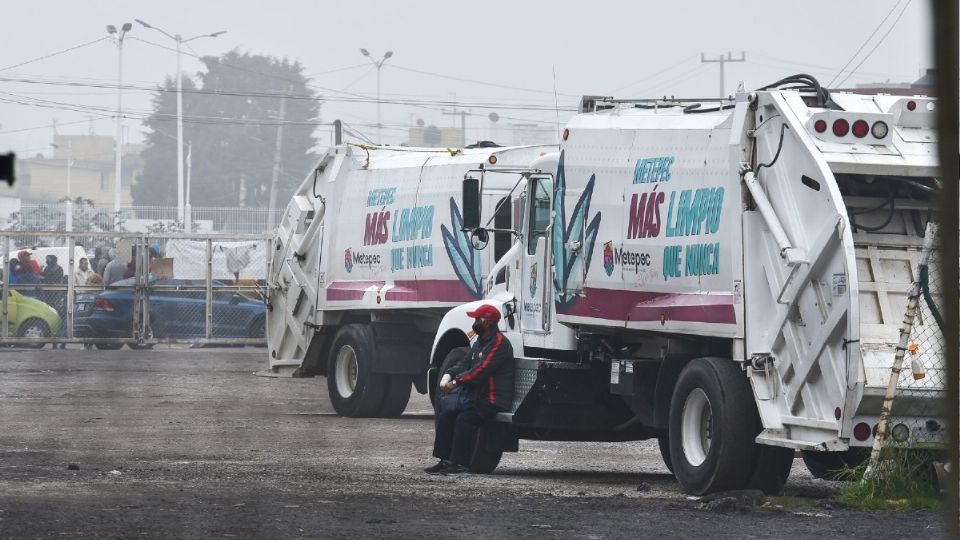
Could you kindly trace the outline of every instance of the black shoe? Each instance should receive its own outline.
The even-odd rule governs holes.
[[[445,475],[464,475],[473,474],[471,470],[465,466],[457,464],[452,464],[441,471],[440,474]]]
[[[441,460],[435,465],[424,469],[424,472],[431,474],[440,474],[454,464],[446,460]]]

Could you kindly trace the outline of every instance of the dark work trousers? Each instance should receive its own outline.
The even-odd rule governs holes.
[[[472,399],[463,388],[457,388],[446,396],[441,396],[437,413],[435,419],[435,441],[433,455],[440,459],[445,459],[461,465],[468,466],[473,452],[479,428],[487,421],[495,416],[499,409],[491,405]]]

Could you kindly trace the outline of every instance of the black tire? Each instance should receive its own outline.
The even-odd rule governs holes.
[[[428,392],[430,399],[435,411],[438,405],[439,387],[439,382],[442,378],[442,373],[446,371],[449,366],[460,361],[468,355],[470,351],[470,347],[457,347],[449,351],[446,355],[436,375],[435,381],[428,381],[430,385]]]
[[[118,350],[122,348],[123,344],[117,343],[96,343],[95,346],[98,350]]]
[[[30,318],[21,323],[18,330],[18,337],[50,337],[51,333],[48,325],[43,320],[36,318]],[[42,349],[46,343],[37,343],[33,344],[21,344],[20,347],[35,349]]]
[[[658,442],[660,453],[665,465],[672,474],[673,472],[673,465],[670,453],[669,435],[664,435],[658,438]]]
[[[766,495],[778,495],[782,494],[793,465],[795,450],[791,448],[778,447],[758,444],[756,448],[756,457],[753,474],[748,485],[749,488],[762,490]]]
[[[387,388],[380,411],[379,416],[386,418],[396,418],[400,417],[406,408],[411,394],[412,386],[412,378],[407,375],[394,375],[388,377]]]
[[[331,348],[326,375],[329,397],[335,410],[339,415],[349,417],[373,417],[380,413],[388,383],[386,376],[372,372],[373,336],[367,325],[351,324],[341,328],[334,340]],[[340,372],[337,365],[342,362]]]
[[[867,461],[870,456],[870,448],[851,448],[846,451],[836,452],[801,451],[804,463],[813,476],[819,479],[832,480],[850,480],[854,479],[850,473],[850,469],[855,469]]]
[[[502,457],[502,450],[491,448],[491,441],[487,440],[489,427],[482,427],[477,433],[477,438],[473,453],[468,468],[473,472],[479,474],[490,474],[496,469]]]
[[[135,350],[150,350],[154,348],[154,344],[142,344],[129,343],[131,344],[127,344],[130,349]]]
[[[684,491],[697,495],[713,492],[743,488],[749,481],[754,467],[757,414],[750,387],[745,376],[732,360],[720,358],[695,359],[685,366],[679,377],[671,399],[669,426],[670,453],[674,473]]]

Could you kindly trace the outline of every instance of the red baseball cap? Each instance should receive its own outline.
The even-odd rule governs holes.
[[[501,318],[500,310],[489,304],[482,304],[473,311],[467,313],[467,316],[473,318],[484,319],[493,323],[499,322]]]

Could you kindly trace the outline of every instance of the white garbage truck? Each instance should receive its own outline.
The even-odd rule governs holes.
[[[438,370],[471,343],[469,311],[486,302],[502,310],[501,328],[515,350],[515,393],[512,406],[481,431],[471,466],[480,471],[494,470],[504,451],[516,451],[519,439],[594,441],[659,440],[663,458],[687,492],[698,494],[751,486],[773,492],[781,490],[799,448],[812,471],[854,461],[873,440],[911,283],[916,279],[927,222],[933,220],[939,182],[934,123],[936,100],[927,97],[830,93],[809,76],[792,76],[757,91],[739,91],[729,99],[629,100],[587,96],[563,132],[560,151],[522,175],[508,197],[515,224],[509,231],[487,225],[489,206],[506,188],[492,171],[471,170],[463,180],[462,213],[477,246],[491,235],[509,232],[516,242],[483,278],[486,297],[450,310],[439,325],[432,348],[432,366]],[[942,395],[943,356],[924,354],[925,379],[917,381],[904,369],[890,422],[905,425],[894,438],[905,444],[943,444]],[[915,329],[936,331],[934,319],[917,319]]]
[[[452,307],[483,297],[482,278],[496,259],[504,254],[514,243],[509,233],[496,233],[490,239],[493,250],[477,250],[464,230],[459,203],[462,179],[469,170],[486,169],[501,171],[487,187],[484,216],[501,230],[513,227],[507,196],[524,171],[543,154],[555,153],[557,146],[499,147],[487,142],[470,148],[454,149],[383,147],[343,144],[329,148],[293,196],[277,229],[272,248],[268,292],[267,332],[270,376],[327,376],[328,395],[337,413],[346,416],[399,416],[406,407],[413,386],[426,393],[431,344],[443,314]]]

